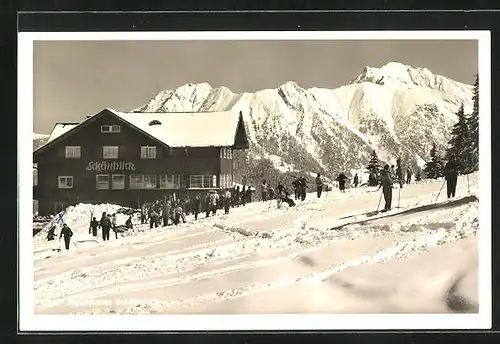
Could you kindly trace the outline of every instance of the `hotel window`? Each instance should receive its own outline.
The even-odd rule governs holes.
[[[183,187],[184,185],[184,176],[182,175],[160,175],[160,188],[163,189],[179,189]]]
[[[216,186],[216,175],[194,175],[190,176],[190,188],[215,188]]]
[[[119,133],[120,131],[120,125],[101,125],[101,133]]]
[[[103,159],[117,159],[118,157],[119,147],[117,146],[103,146]]]
[[[233,158],[232,154],[233,156],[232,152],[232,148],[229,147],[227,150],[228,150],[228,159],[232,159]]]
[[[130,175],[130,181],[129,188],[132,189],[153,189],[157,188],[157,179],[156,175]]]
[[[156,157],[156,146],[141,146],[141,159],[155,159]]]
[[[224,174],[220,175],[220,187],[223,188],[225,187],[226,180],[226,176],[227,175]]]
[[[63,189],[69,189],[73,188],[73,176],[59,176],[58,179],[58,188]]]
[[[96,189],[100,190],[109,189],[109,175],[105,174],[99,174],[97,175],[96,176]]]
[[[75,158],[80,158],[81,156],[81,147],[79,146],[65,146],[65,157],[66,159]]]
[[[111,183],[112,181],[112,189],[125,189],[125,175],[121,174],[114,174],[113,173]]]

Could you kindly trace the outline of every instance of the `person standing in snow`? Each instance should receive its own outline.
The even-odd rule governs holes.
[[[336,179],[336,182],[337,180],[339,184],[339,188],[340,192],[345,193],[345,183],[346,185],[347,178],[343,172],[341,172]]]
[[[163,226],[169,226],[170,222],[171,215],[172,209],[171,201],[172,200],[168,199],[163,206],[162,210],[162,214]]]
[[[387,211],[391,210],[392,200],[392,188],[393,182],[390,171],[389,165],[385,165],[383,170],[381,171],[380,180],[380,185],[377,191],[381,188],[382,188],[383,193],[385,202],[385,206],[383,211]]]
[[[92,235],[95,237],[97,237],[97,233],[99,225],[99,222],[95,219],[97,218],[93,217],[90,224],[89,229],[89,235],[92,231]]]
[[[304,201],[306,198],[307,185],[307,181],[305,177],[303,175],[300,180],[300,187],[301,201]]]
[[[353,183],[356,189],[357,185],[358,187],[359,182],[359,178],[357,173],[356,173],[353,180]]]
[[[60,233],[60,235],[59,239],[61,239],[61,237],[64,237],[65,246],[66,250],[69,250],[70,241],[73,234],[72,230],[68,227],[66,223],[64,223]]]
[[[412,171],[410,167],[408,167],[407,170],[406,174],[407,178],[406,179],[406,183],[409,184],[411,183]]]
[[[115,234],[116,239],[118,239],[117,225],[116,220],[117,222],[116,217],[116,215],[114,214],[112,215],[111,216],[111,227],[113,230]]]
[[[177,202],[174,206],[174,224],[177,225],[179,224],[181,219],[183,223],[186,223],[186,220],[184,212],[181,205],[181,202]]]
[[[201,199],[199,193],[195,198],[193,202],[193,211],[195,220],[199,219],[198,218],[198,214],[201,212]]]
[[[209,196],[210,211],[212,212],[213,216],[216,216],[218,200],[219,200],[219,195],[214,191],[216,190],[211,190]]]
[[[455,197],[457,181],[458,173],[458,165],[454,157],[451,157],[449,161],[446,164],[444,168],[444,176],[446,180],[447,186],[447,193],[448,199],[452,197]]]
[[[300,182],[298,177],[295,177],[295,178],[292,183],[293,189],[294,187],[294,192],[295,200],[299,200],[300,196]]]
[[[317,194],[317,198],[320,198],[322,193],[323,187],[323,182],[322,182],[320,174],[318,173],[315,181],[316,183]]]
[[[265,179],[261,185],[261,191],[262,201],[265,202],[267,201],[267,193],[268,185],[266,181]]]
[[[102,235],[103,241],[109,240],[109,236],[111,225],[111,221],[109,217],[107,216],[106,212],[103,212],[100,222],[100,226],[102,231]]]
[[[132,216],[130,215],[125,223],[126,228],[129,229],[133,229]]]
[[[146,223],[147,219],[148,210],[147,207],[146,203],[143,203],[141,209],[141,224],[142,224]]]
[[[231,202],[231,194],[229,190],[226,190],[225,194],[224,205],[225,214],[228,215],[230,210]]]

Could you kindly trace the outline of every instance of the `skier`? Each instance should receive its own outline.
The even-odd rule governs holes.
[[[133,229],[132,218],[132,216],[129,216],[125,223],[126,228],[129,229]]]
[[[252,191],[250,185],[247,189],[246,196],[246,203],[251,203],[252,195]]]
[[[444,175],[446,180],[447,186],[447,194],[448,198],[455,197],[456,188],[457,182],[458,170],[458,166],[454,157],[451,157],[449,161],[446,164],[444,168]]]
[[[210,195],[211,194],[207,193],[204,200],[205,206],[206,218],[210,217]]]
[[[56,226],[54,224],[49,230],[46,237],[47,241],[51,241],[55,239],[55,230]]]
[[[277,208],[281,208],[281,205],[284,198],[285,198],[284,187],[280,182],[277,186],[277,191],[276,195],[277,203]]]
[[[385,206],[383,211],[388,211],[391,209],[392,197],[392,186],[393,182],[390,171],[389,165],[385,165],[383,170],[381,171],[380,180],[380,185],[377,191],[381,188],[382,188],[383,193],[385,202]]]
[[[307,181],[305,177],[303,175],[300,180],[300,187],[301,201],[304,201],[306,197],[307,183]]]
[[[148,211],[147,212],[147,207],[146,203],[143,203],[141,209],[141,224],[142,224],[146,223],[147,219],[147,215]]]
[[[201,211],[201,199],[199,193],[198,196],[197,194],[193,203],[193,211],[195,219],[196,220],[198,219],[198,215]]]
[[[228,189],[225,193],[224,204],[224,210],[226,215],[230,214],[229,213],[231,202],[231,194],[229,190]],[[263,192],[263,195],[267,193],[265,192]]]
[[[407,178],[406,183],[409,184],[411,183],[412,171],[410,167],[408,167],[407,170]]]
[[[318,172],[316,179],[317,197],[318,199],[319,197],[320,199],[323,188],[323,182],[322,182],[320,174]]]
[[[172,210],[171,199],[167,200],[163,206],[162,210],[162,214],[163,226],[169,226],[170,222],[171,214]]]
[[[111,220],[112,228],[115,233],[115,236],[117,240],[118,238],[117,225],[116,220],[116,216],[114,213],[111,217]]]
[[[337,180],[339,184],[339,188],[340,192],[345,193],[345,186],[346,182],[348,179],[342,171],[336,179]]]
[[[359,183],[359,178],[357,172],[354,177],[353,182],[354,186],[357,187]]]
[[[211,211],[214,217],[215,215],[216,217],[217,208],[217,204],[219,199],[219,195],[217,194],[215,190],[211,190],[209,196],[209,211]]]
[[[175,206],[174,207],[174,224],[177,225],[179,224],[181,219],[183,223],[186,223],[185,215],[184,213],[180,202],[177,202]]]
[[[106,212],[103,212],[100,222],[100,226],[102,230],[102,235],[103,241],[109,240],[109,234],[111,226],[111,222],[109,217],[107,216]]]
[[[262,201],[265,202],[267,201],[267,193],[268,185],[266,181],[265,179],[261,185],[261,191]]]
[[[95,219],[97,218],[93,217],[90,224],[89,229],[89,235],[92,231],[92,234],[95,238],[97,235],[98,228],[99,226],[99,222]]]
[[[69,248],[70,240],[73,235],[73,234],[72,230],[68,227],[66,223],[64,223],[60,233],[60,237],[59,239],[64,236],[65,247],[67,251]]]

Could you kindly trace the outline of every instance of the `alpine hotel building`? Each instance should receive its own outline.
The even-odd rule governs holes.
[[[38,201],[40,215],[55,214],[68,206],[79,202],[98,203],[112,203],[133,207],[174,194],[178,197],[191,196],[214,189],[227,189],[233,186],[233,150],[248,149],[249,145],[241,112],[165,113],[125,113],[105,109],[80,123],[56,123],[47,143],[34,152],[34,162],[37,166],[37,181],[34,186],[34,199]]]

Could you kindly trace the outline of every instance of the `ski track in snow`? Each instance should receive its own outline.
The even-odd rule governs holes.
[[[38,252],[34,262],[35,312],[47,313],[103,314],[116,313],[122,314],[203,312],[206,306],[221,305],[245,297],[257,297],[261,294],[299,284],[321,284],[345,270],[361,266],[380,264],[391,261],[408,259],[449,243],[475,236],[477,229],[477,201],[452,207],[427,210],[413,214],[397,214],[405,209],[434,202],[443,181],[434,181],[408,186],[401,190],[401,209],[394,209],[387,218],[383,213],[369,217],[362,213],[375,209],[380,194],[372,188],[350,189],[345,195],[334,191],[318,200],[314,194],[309,194],[305,202],[300,202],[296,207],[277,209],[276,202],[268,203],[256,202],[243,207],[232,209],[230,215],[204,219],[175,227],[167,227],[150,230],[148,225],[135,225],[136,230],[118,240],[88,244],[77,248],[73,246],[69,252]],[[74,223],[68,223],[77,237],[85,237],[88,233],[88,214],[74,217]],[[41,232],[34,240],[34,252],[58,243],[45,243],[38,237],[46,234]],[[471,179],[471,192],[477,195],[477,173]],[[464,177],[460,177],[458,194],[465,197]],[[398,189],[393,190],[393,207],[397,206]],[[446,197],[441,191],[440,203]],[[368,222],[359,224],[360,219]]]

